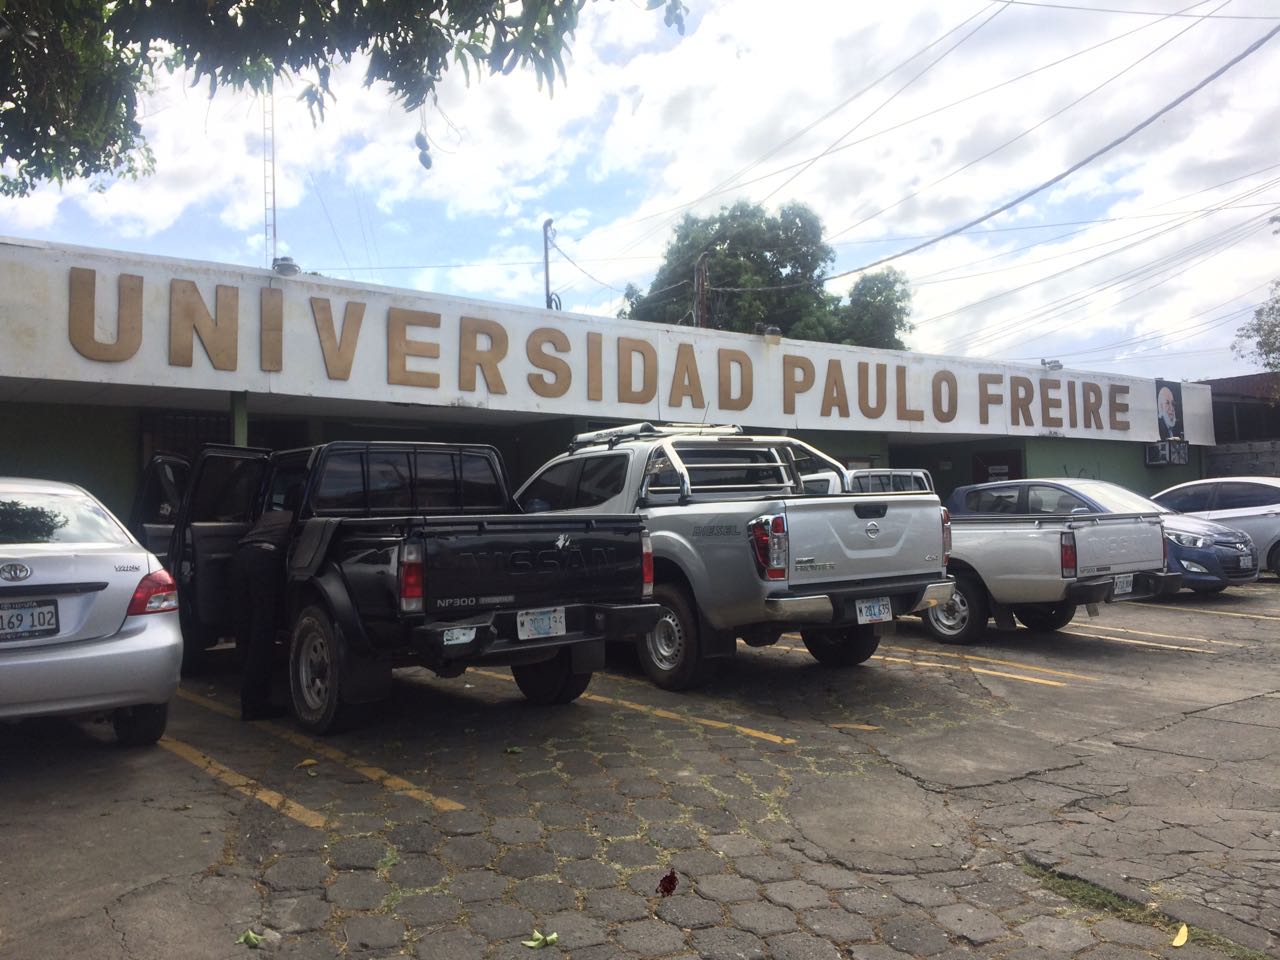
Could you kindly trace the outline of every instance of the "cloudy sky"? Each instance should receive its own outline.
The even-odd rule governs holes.
[[[295,98],[302,86],[283,84],[275,94],[277,252],[332,277],[533,305],[543,302],[541,222],[553,216],[563,254],[553,252],[551,278],[565,309],[611,317],[627,281],[648,288],[676,219],[744,199],[770,206],[801,200],[819,212],[840,274],[897,254],[999,207],[1061,173],[1143,122],[1280,25],[1277,0],[1080,0],[1067,10],[1068,0],[904,0],[877,4],[832,0],[691,0],[683,37],[637,0],[595,0],[584,11],[566,82],[549,97],[527,73],[466,84],[460,70],[441,87],[438,107],[406,114],[382,87],[363,88],[360,63],[336,73],[337,100],[319,126]],[[908,344],[921,352],[1035,361],[1051,357],[1077,369],[1196,379],[1251,371],[1229,348],[1235,331],[1280,272],[1280,240],[1266,220],[1280,211],[1280,36],[1125,142],[1051,187],[963,234],[891,261],[913,281],[915,330]],[[264,235],[263,106],[254,96],[187,87],[180,77],[166,82],[145,102],[145,128],[158,171],[144,181],[43,188],[27,199],[0,201],[0,234],[256,266],[271,259]],[[412,138],[421,128],[432,141],[433,169],[421,168]],[[853,275],[831,281],[830,291],[847,293]]]

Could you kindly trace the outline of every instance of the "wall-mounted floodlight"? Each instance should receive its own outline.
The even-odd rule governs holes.
[[[277,274],[281,276],[290,277],[295,276],[300,273],[300,268],[291,257],[274,257],[272,264],[272,270]]]
[[[1041,366],[1045,368],[1045,370],[1049,372],[1061,370],[1063,368],[1063,364],[1058,360],[1054,359],[1046,359],[1042,358],[1040,361]]]

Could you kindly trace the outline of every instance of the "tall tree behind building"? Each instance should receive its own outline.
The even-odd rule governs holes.
[[[704,218],[686,214],[678,224],[647,294],[628,283],[620,316],[653,322],[692,324],[699,310],[694,280],[699,258],[703,258],[706,279],[704,326],[747,333],[775,326],[785,338],[896,349],[904,349],[902,334],[910,331],[911,292],[906,276],[893,268],[862,275],[851,288],[848,301],[827,292],[823,283],[836,254],[822,239],[822,220],[803,203],[787,204],[773,216],[758,205],[740,202]]]
[[[1238,328],[1233,344],[1233,350],[1237,356],[1257,363],[1269,371],[1280,372],[1280,279],[1271,284],[1269,298],[1256,308],[1251,318]],[[1280,216],[1270,218],[1271,223],[1280,224]],[[1275,232],[1280,236],[1280,226]]]

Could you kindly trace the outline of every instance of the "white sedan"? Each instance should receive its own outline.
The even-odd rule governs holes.
[[[155,744],[166,730],[168,705],[178,686],[182,654],[175,585],[155,556],[142,547],[111,512],[84,489],[71,484],[40,480],[0,478],[0,720],[56,715],[110,715],[119,741],[129,745]]]

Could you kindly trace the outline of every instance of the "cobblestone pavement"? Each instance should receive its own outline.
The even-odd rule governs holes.
[[[1232,595],[1112,608],[1056,637],[993,633],[976,648],[940,648],[906,625],[865,668],[833,672],[814,664],[792,639],[767,650],[743,650],[732,670],[705,691],[678,696],[652,689],[625,660],[594,680],[586,698],[566,708],[537,710],[521,701],[505,671],[477,671],[447,682],[413,670],[400,677],[394,700],[346,735],[314,741],[284,722],[246,725],[234,720],[234,676],[186,683],[163,748],[139,753],[110,748],[99,729],[41,722],[0,733],[0,956],[100,958],[244,957],[243,930],[261,933],[269,955],[292,958],[667,958],[808,960],[978,957],[1123,959],[1225,957],[1215,946],[1171,947],[1168,930],[1124,921],[1062,900],[1023,868],[1024,858],[1088,880],[1270,956],[1280,954],[1280,652],[1280,586],[1272,580]],[[521,946],[535,928],[558,938],[541,952]],[[679,882],[669,898],[657,894],[658,880],[673,869]]]

